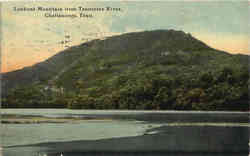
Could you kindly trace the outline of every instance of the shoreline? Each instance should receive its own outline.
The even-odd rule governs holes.
[[[159,123],[249,123],[249,113],[243,112],[222,112],[192,111],[138,111],[118,110],[120,111],[112,110],[73,110],[63,109],[65,110],[59,109],[60,110],[50,109],[46,110],[36,109],[30,111],[30,109],[10,109],[6,110],[0,110],[1,120],[2,123],[39,123],[63,123],[83,121],[90,120],[90,121],[99,120],[103,121],[108,120],[124,120],[135,121]]]
[[[151,110],[133,109],[98,109],[78,109],[60,108],[8,108],[2,107],[1,109],[0,107],[0,111],[3,110],[37,110],[61,110],[78,111],[99,111],[116,112],[136,112],[151,113],[155,112],[162,113],[209,113],[207,114],[212,113],[245,113],[250,114],[250,111],[231,110]]]

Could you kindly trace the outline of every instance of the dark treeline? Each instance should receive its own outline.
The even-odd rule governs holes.
[[[74,84],[77,91],[60,91],[60,89],[47,89],[42,85],[35,85],[13,89],[2,101],[2,106],[5,108],[59,108],[82,109],[131,109],[154,110],[237,110],[249,110],[248,99],[248,91],[249,77],[248,68],[243,68],[237,71],[230,68],[226,67],[216,72],[212,71],[206,71],[198,73],[182,74],[174,76],[169,76],[166,74],[161,74],[154,72],[129,73],[120,75],[112,79],[111,83],[104,81],[93,87],[89,88],[84,88],[84,82],[80,81]]]

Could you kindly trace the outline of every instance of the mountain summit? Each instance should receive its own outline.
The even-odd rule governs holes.
[[[192,99],[187,99],[193,94],[198,94],[196,103],[206,103],[207,99],[210,95],[206,95],[206,91],[212,87],[228,84],[228,89],[235,89],[233,92],[239,91],[236,86],[245,86],[249,78],[248,73],[248,56],[244,55],[234,55],[214,49],[183,31],[167,30],[156,30],[154,31],[149,31],[130,33],[94,40],[75,46],[68,48],[45,61],[23,69],[7,73],[2,74],[2,78],[4,95],[8,97],[15,96],[11,93],[28,86],[32,87],[36,86],[46,92],[59,92],[62,94],[70,94],[74,97],[68,105],[73,106],[72,102],[78,103],[77,107],[85,108],[102,108],[100,105],[96,106],[92,106],[88,100],[83,102],[90,97],[94,100],[109,100],[115,97],[125,98],[129,104],[120,104],[119,99],[115,106],[102,107],[106,108],[147,109],[175,109],[178,99],[180,104],[181,102],[190,101],[184,109],[193,109],[192,104]],[[247,101],[246,96],[247,93],[242,93],[239,97],[235,97],[236,103],[242,103]],[[157,99],[161,100],[168,97],[165,102],[159,102],[162,104],[155,107]],[[224,103],[229,101],[224,101],[220,109],[224,108]],[[137,97],[130,95],[130,90]],[[227,96],[233,96],[230,91]],[[200,109],[204,106],[194,106]],[[84,107],[81,103],[88,103]],[[182,95],[181,99],[176,97]],[[210,108],[216,109],[212,105]],[[134,93],[135,90],[140,93]],[[142,102],[145,104],[137,104]],[[170,103],[168,105],[162,103]],[[243,109],[243,105],[239,108]],[[199,97],[205,95],[206,97]],[[139,100],[141,102],[134,102]]]
[[[125,34],[117,36],[109,37],[104,40],[97,39],[80,45],[69,48],[59,53],[43,62],[35,64],[35,65],[18,70],[2,74],[3,86],[4,90],[7,89],[7,90],[20,85],[26,85],[35,82],[42,82],[52,78],[66,69],[75,64],[76,60],[80,61],[83,57],[91,55],[102,58],[103,57],[114,57],[114,55],[128,55],[140,57],[144,57],[147,55],[157,56],[158,55],[165,55],[169,53],[169,52],[186,51],[184,52],[211,49],[206,45],[202,42],[194,38],[189,34],[184,33],[183,31],[167,30],[157,30],[155,31],[150,31],[130,33]]]

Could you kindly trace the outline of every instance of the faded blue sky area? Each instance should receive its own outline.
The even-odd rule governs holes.
[[[195,0],[169,1],[136,1],[124,0],[122,1],[83,1],[37,2],[3,2],[1,11],[2,17],[2,33],[3,37],[2,44],[2,71],[4,72],[18,69],[44,60],[62,50],[66,48],[64,44],[60,44],[65,40],[65,36],[70,35],[70,42],[66,45],[71,46],[79,44],[88,40],[130,32],[139,31],[161,29],[171,29],[182,30],[191,34],[195,37],[203,41],[212,47],[232,53],[240,53],[249,54],[248,45],[248,30],[249,24],[248,1],[208,1]],[[13,7],[23,8],[22,7],[30,8],[39,6],[46,7],[59,7],[63,8],[67,7],[76,8],[80,6],[88,8],[104,8],[106,7],[121,8],[121,12],[82,12],[88,14],[93,14],[94,18],[48,18],[44,17],[44,13],[54,13],[52,12],[24,11],[14,11]],[[79,12],[64,12],[57,12],[60,14],[79,14]]]

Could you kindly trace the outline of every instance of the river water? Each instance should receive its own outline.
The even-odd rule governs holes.
[[[227,156],[232,155],[248,155],[248,143],[249,137],[248,130],[249,126],[248,121],[248,113],[240,112],[206,112],[184,111],[125,111],[103,110],[79,110],[57,109],[1,109],[2,120],[9,119],[5,116],[15,116],[15,118],[30,118],[38,120],[45,118],[53,119],[57,120],[62,118],[69,122],[56,123],[54,122],[45,122],[41,123],[37,122],[13,122],[1,124],[0,129],[2,153],[0,156],[56,156],[105,155],[130,155],[128,156],[141,155],[159,156],[167,155],[171,156],[188,155],[195,155],[199,156],[204,155],[223,155]]]

